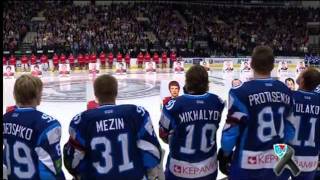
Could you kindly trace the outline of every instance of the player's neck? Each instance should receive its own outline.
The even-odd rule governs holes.
[[[255,72],[254,71],[254,76],[253,74],[254,79],[266,79],[271,77],[271,75],[269,74],[262,74]]]
[[[110,100],[112,101],[99,102],[99,104],[100,106],[105,105],[115,105],[115,103],[116,105],[115,100]]]
[[[16,106],[19,108],[36,108],[37,107],[37,103],[25,104],[21,104],[17,103]]]

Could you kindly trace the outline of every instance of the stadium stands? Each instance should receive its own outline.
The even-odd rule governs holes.
[[[290,7],[291,8],[275,7],[263,7],[221,6],[215,4],[209,5],[146,3],[112,4],[108,6],[77,6],[61,3],[42,3],[35,6],[33,2],[26,3],[22,2],[8,2],[4,15],[4,37],[3,46],[5,50],[17,50],[27,32],[34,31],[37,35],[32,41],[32,50],[43,49],[53,49],[59,53],[72,53],[76,55],[79,53],[94,52],[98,53],[102,51],[108,52],[112,51],[115,55],[119,51],[123,53],[130,51],[134,58],[141,50],[158,51],[177,49],[178,55],[182,51],[186,51],[188,57],[197,56],[239,56],[248,55],[257,44],[267,44],[273,47],[276,55],[285,56],[303,56],[309,51],[308,46],[307,22],[320,22],[319,9]],[[32,22],[31,19],[36,16],[43,18],[43,21]]]

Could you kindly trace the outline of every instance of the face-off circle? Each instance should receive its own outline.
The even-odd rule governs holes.
[[[88,100],[87,97],[88,86],[92,88],[92,82],[88,79],[84,79],[80,80],[79,79],[75,80],[57,81],[45,82],[43,89],[42,101],[47,102],[85,102]],[[160,85],[160,81],[156,81],[144,79],[126,78],[118,81],[118,90],[119,88],[117,99],[121,100],[126,99],[134,99],[142,97],[147,97],[152,96],[159,95]],[[91,90],[91,94],[93,97],[93,90]]]

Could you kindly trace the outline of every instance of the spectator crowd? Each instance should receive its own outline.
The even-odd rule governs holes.
[[[276,55],[291,56],[304,56],[308,51],[308,45],[307,22],[320,22],[319,8],[250,7],[231,7],[231,6],[176,4],[146,3],[113,4],[106,6],[99,6],[91,5],[83,6],[54,2],[35,3],[31,1],[11,2],[6,4],[4,9],[3,48],[10,51],[17,49],[28,31],[34,31],[37,35],[32,41],[32,50],[43,49],[53,49],[58,53],[72,54],[76,56],[80,53],[99,53],[103,51],[107,53],[112,52],[116,55],[119,51],[124,54],[128,53],[135,58],[139,52],[154,49],[160,54],[163,50],[169,51],[173,49],[180,55],[181,51],[188,52],[187,56],[239,56],[248,55],[256,45],[263,44],[272,46]],[[42,16],[46,19],[35,23],[31,23],[31,18],[36,16]],[[157,39],[153,42],[148,34],[153,33]]]

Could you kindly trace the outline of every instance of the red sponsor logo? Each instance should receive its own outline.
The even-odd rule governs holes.
[[[248,164],[253,165],[260,165],[265,164],[274,163],[278,161],[278,157],[272,154],[259,154],[261,155],[252,156],[248,156],[247,161]]]
[[[174,172],[177,173],[181,173],[181,168],[182,170],[181,166],[175,165],[174,166]]]
[[[174,165],[174,172],[179,174],[190,175],[194,175],[205,174],[210,173],[215,171],[216,166],[214,162],[210,162],[212,163],[199,167],[178,165]]]
[[[250,164],[257,164],[257,157],[255,156],[249,156],[247,161],[249,165]]]

